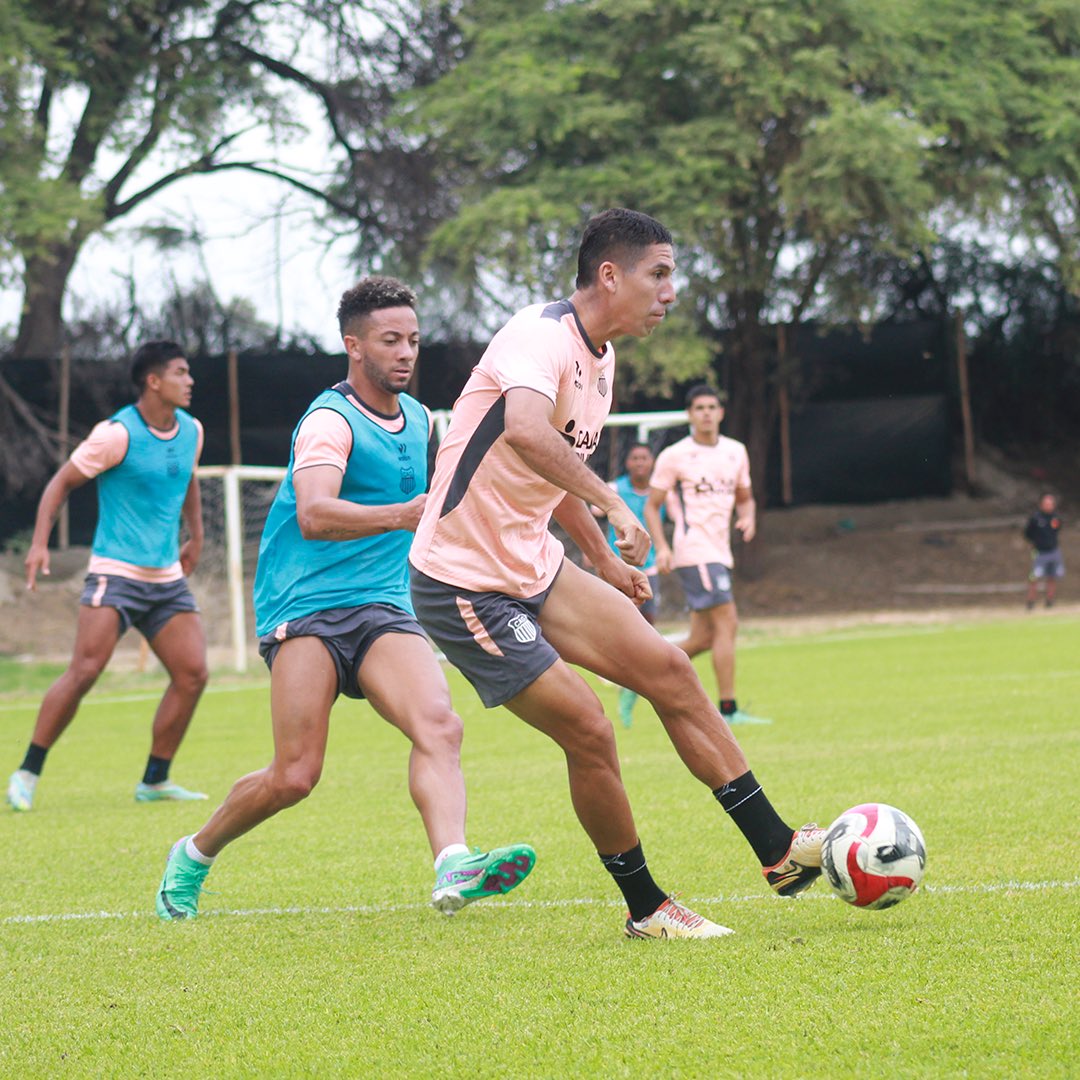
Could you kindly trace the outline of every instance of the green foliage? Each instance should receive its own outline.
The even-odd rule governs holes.
[[[722,331],[729,334],[735,433],[750,440],[755,470],[763,469],[775,365],[772,323],[805,319],[871,322],[881,313],[884,280],[898,260],[917,261],[944,230],[982,225],[1052,245],[1064,280],[1074,281],[1080,245],[1076,195],[1080,83],[1076,5],[1062,0],[915,0],[863,4],[848,0],[678,0],[578,0],[571,2],[472,0],[462,6],[467,49],[464,60],[409,103],[413,131],[433,140],[453,168],[458,202],[453,216],[434,233],[429,257],[467,277],[501,275],[535,289],[565,289],[579,228],[590,214],[609,205],[626,204],[659,216],[675,232],[687,317],[662,327],[647,353],[681,358],[668,372],[650,364],[634,374],[670,383],[693,345],[710,349]]]
[[[0,100],[0,274],[22,278],[26,302],[13,352],[21,356],[50,356],[59,345],[61,308],[68,276],[86,240],[185,177],[228,170],[253,171],[276,178],[353,220],[361,213],[361,200],[333,189],[330,163],[287,163],[284,149],[293,138],[304,133],[295,103],[304,94],[319,103],[326,116],[329,155],[359,156],[372,103],[386,96],[394,60],[375,63],[404,32],[400,22],[414,5],[394,0],[363,12],[331,0],[295,4],[288,0],[137,0],[119,5],[108,0],[33,5],[11,0],[0,14],[0,44],[5,58],[0,73]],[[242,136],[259,127],[264,135],[254,158],[240,150]]]
[[[623,909],[570,809],[563,759],[554,746],[501,710],[483,711],[462,679],[452,676],[453,697],[465,720],[464,766],[470,786],[470,840],[479,845],[526,838],[540,853],[534,874],[504,902],[484,901],[447,920],[425,904],[433,874],[420,823],[406,788],[407,742],[361,703],[342,700],[335,710],[324,777],[312,796],[227,848],[208,879],[202,919],[162,926],[153,917],[153,896],[170,842],[200,826],[214,803],[137,805],[131,800],[160,683],[96,689],[50,758],[32,815],[0,814],[6,881],[0,901],[1,1072],[25,1077],[108,1076],[681,1077],[1065,1077],[1073,1074],[1079,895],[1068,809],[1079,782],[1075,617],[909,626],[868,626],[778,637],[748,625],[740,655],[741,693],[775,724],[739,733],[754,770],[785,818],[827,820],[868,797],[907,809],[926,834],[929,862],[921,894],[886,912],[859,912],[829,898],[822,882],[798,902],[769,896],[745,843],[705,789],[690,777],[643,701],[631,730],[617,729],[623,773],[656,879],[737,933],[714,942],[629,943],[620,937]],[[226,686],[214,679],[173,771],[221,799],[237,776],[268,761],[270,738],[266,681]],[[0,742],[13,763],[24,747],[39,698],[28,696],[0,706]],[[614,716],[615,688],[596,687]]]

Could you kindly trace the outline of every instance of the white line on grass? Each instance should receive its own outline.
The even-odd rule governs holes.
[[[383,905],[351,905],[327,907],[303,906],[209,910],[199,917],[240,917],[298,915],[344,914],[379,915],[428,909],[427,902]],[[1014,881],[973,885],[929,885],[920,889],[920,894],[939,895],[968,895],[1070,889],[1080,886],[1080,878],[1061,881]],[[96,912],[17,915],[0,918],[0,924],[21,924],[142,919],[154,917],[148,910],[126,912]],[[536,901],[522,900],[493,901],[493,903],[526,908],[558,908],[584,906],[619,907],[623,902],[607,899],[575,898],[563,900]],[[698,904],[740,903],[774,899],[770,893],[756,893],[742,896],[725,895],[687,899],[687,903]],[[823,890],[805,895],[802,900],[835,900],[831,893]]]
[[[81,702],[80,709],[94,706],[151,701],[159,701],[164,690],[153,692],[123,695],[96,696],[90,695]],[[244,684],[217,686],[208,686],[203,692],[203,696],[247,691],[260,690],[269,686],[268,679]],[[40,704],[39,697],[25,702],[0,704],[0,712],[30,709],[37,710]]]

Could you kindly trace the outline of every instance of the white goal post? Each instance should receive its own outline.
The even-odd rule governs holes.
[[[202,495],[205,540],[202,559],[191,582],[203,612],[209,644],[229,647],[234,668],[239,674],[247,671],[251,642],[249,635],[253,620],[251,592],[259,542],[266,514],[287,469],[279,466],[209,465],[196,469]],[[685,410],[627,413],[609,415],[606,428],[635,428],[636,441],[647,443],[655,430],[687,423]],[[440,442],[450,422],[450,410],[433,411],[433,428]]]

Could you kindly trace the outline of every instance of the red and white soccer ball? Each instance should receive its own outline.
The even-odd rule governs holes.
[[[835,893],[846,902],[860,908],[881,909],[895,905],[914,893],[922,878],[926,861],[925,841],[919,828],[903,811],[882,803],[866,803],[847,810],[829,826],[822,848],[822,866],[826,877]]]

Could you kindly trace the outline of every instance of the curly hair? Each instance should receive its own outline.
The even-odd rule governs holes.
[[[337,312],[339,327],[343,337],[360,320],[376,310],[398,307],[415,307],[417,296],[411,288],[396,278],[385,276],[370,276],[363,279],[342,295]]]

